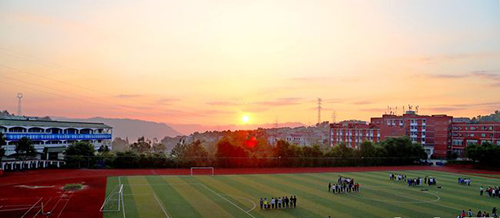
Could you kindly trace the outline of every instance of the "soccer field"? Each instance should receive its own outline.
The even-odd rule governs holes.
[[[490,212],[494,206],[500,208],[500,199],[479,195],[479,187],[500,186],[500,180],[491,178],[434,171],[380,171],[374,172],[287,174],[228,175],[212,176],[142,176],[108,177],[106,194],[107,198],[105,209],[116,210],[104,212],[104,218],[139,217],[282,217],[441,217],[455,217],[463,210],[472,209],[476,214],[478,210]],[[264,197],[280,197],[297,195],[297,208],[261,210],[259,206],[259,198]],[[355,193],[333,194],[327,191],[328,182],[335,182],[339,175],[350,177],[361,185],[361,192]],[[431,176],[437,178],[437,186],[408,187],[404,182],[389,180],[389,173],[403,173],[409,178]],[[457,185],[457,177],[471,177],[472,186]],[[119,198],[118,189],[123,184],[123,197]],[[422,191],[423,187],[429,191]]]

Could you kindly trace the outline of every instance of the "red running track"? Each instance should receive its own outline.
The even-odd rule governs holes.
[[[98,170],[76,169],[40,169],[31,171],[19,172],[7,172],[0,176],[0,217],[4,218],[17,217],[21,217],[35,202],[44,202],[45,207],[45,211],[52,211],[51,217],[85,218],[90,217],[103,217],[99,210],[105,196],[106,182],[107,176],[152,175],[190,175],[190,169],[114,169]],[[500,174],[499,172],[448,167],[422,166],[398,166],[396,167],[346,167],[324,168],[238,168],[216,169],[214,173],[218,175],[235,174],[265,174],[288,173],[308,173],[343,172],[388,171],[413,170],[434,170],[458,173],[467,173]],[[84,183],[84,189],[72,193],[63,191],[62,188],[67,183]],[[40,209],[38,203],[30,212],[26,214],[26,217],[33,217]]]

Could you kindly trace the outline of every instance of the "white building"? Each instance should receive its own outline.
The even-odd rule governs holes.
[[[111,149],[112,141],[112,127],[106,125],[102,123],[73,122],[46,120],[26,117],[18,117],[14,118],[0,119],[0,130],[4,135],[6,139],[6,145],[1,146],[6,150],[5,155],[7,156],[15,154],[15,145],[21,138],[26,137],[33,141],[34,146],[38,153],[46,153],[47,155],[52,152],[58,155],[69,145],[78,141],[86,141],[91,143],[97,151],[103,144],[104,145]]]

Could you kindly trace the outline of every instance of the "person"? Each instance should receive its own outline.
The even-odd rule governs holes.
[[[268,203],[267,198],[264,198],[264,209],[268,209]]]
[[[272,197],[271,202],[271,209],[275,209],[275,199],[276,198]]]
[[[473,213],[471,209],[469,209],[468,212],[468,217],[473,217]]]
[[[328,185],[328,192],[330,192],[332,186],[330,182]]]
[[[280,196],[278,199],[278,209],[281,209],[282,205],[282,199]]]
[[[263,202],[264,204],[263,198],[260,198],[260,208],[262,211],[263,207]]]
[[[483,196],[483,192],[484,192],[483,186],[481,186],[480,189],[480,196]]]
[[[285,199],[285,208],[288,208],[289,204],[289,201],[288,197],[284,197]]]
[[[296,208],[296,205],[297,199],[295,195],[293,198],[293,207]]]
[[[492,216],[495,217],[497,216],[497,210],[495,206],[492,210]]]
[[[475,216],[477,217],[481,217],[482,215],[481,211],[478,211],[477,215]]]

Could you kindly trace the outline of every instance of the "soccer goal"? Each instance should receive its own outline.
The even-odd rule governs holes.
[[[196,175],[214,175],[214,167],[191,167],[190,170],[191,176]]]
[[[102,205],[100,209],[100,212],[116,212],[121,210],[121,206],[123,199],[123,184],[122,184],[115,186],[115,187],[105,200]]]

